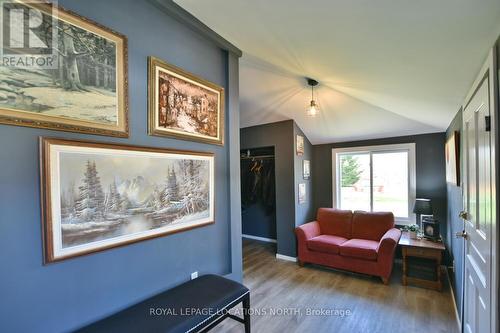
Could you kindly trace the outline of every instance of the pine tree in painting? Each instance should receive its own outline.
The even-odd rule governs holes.
[[[117,181],[113,181],[113,182],[109,187],[107,210],[110,212],[114,212],[115,213],[120,211],[121,209],[121,203],[122,199],[117,189],[116,182]]]
[[[131,203],[129,199],[127,194],[125,193],[123,193],[122,198],[120,204],[120,211],[125,212],[129,209],[131,208]]]
[[[167,173],[168,174],[165,191],[164,192],[163,203],[169,203],[173,201],[177,201],[179,199],[178,188],[177,179],[176,174],[174,168],[170,169],[169,167]]]
[[[75,203],[75,215],[85,221],[94,221],[103,217],[104,211],[104,195],[98,174],[96,168],[95,162],[87,161],[86,168],[81,186],[79,186],[79,192],[78,197]]]
[[[181,178],[179,182],[179,194],[181,198],[182,210],[182,214],[191,214],[202,211],[208,208],[208,197],[209,189],[207,180],[205,179],[207,171],[207,164],[202,161],[192,160],[183,160],[179,162],[180,170],[183,170]]]
[[[96,207],[99,217],[102,217],[104,214],[104,193],[101,185],[100,178],[97,171],[95,162],[93,162],[92,167],[92,175],[93,189],[96,202]]]
[[[148,206],[152,207],[156,210],[160,210],[160,209],[164,208],[164,204],[163,199],[164,195],[164,191],[157,186],[156,185],[151,196],[151,200],[149,201]]]

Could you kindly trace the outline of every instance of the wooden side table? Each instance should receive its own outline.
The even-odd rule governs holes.
[[[403,232],[399,242],[402,249],[403,263],[403,271],[402,284],[405,285],[411,284],[422,287],[442,291],[441,272],[441,265],[442,255],[445,247],[441,241],[436,242],[424,239],[410,239],[407,232]],[[408,276],[409,265],[409,261],[412,258],[418,258],[429,259],[433,264],[435,271],[436,280],[430,280],[412,276]]]

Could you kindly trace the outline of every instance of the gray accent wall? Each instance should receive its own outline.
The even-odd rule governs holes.
[[[274,146],[275,158],[276,198],[276,225],[277,253],[285,256],[296,257],[297,251],[295,232],[295,227],[312,220],[314,214],[313,207],[313,180],[314,174],[311,169],[311,177],[308,181],[303,179],[303,159],[311,159],[311,167],[314,163],[313,158],[313,146],[298,125],[292,120],[278,122],[250,127],[241,129],[241,149],[248,149]],[[298,204],[298,183],[306,183],[307,202]],[[302,135],[304,139],[304,155],[296,155],[296,135]]]
[[[240,280],[242,275],[239,175],[238,54],[222,47],[220,42],[206,36],[214,32],[198,30],[185,22],[191,18],[189,14],[169,16],[169,11],[149,1],[119,0],[59,0],[60,5],[128,36],[128,65],[130,138],[115,138],[13,126],[0,125],[0,261],[3,265],[0,275],[0,332],[69,332],[188,280],[191,272],[197,271],[201,274],[216,273]],[[216,219],[215,224],[87,255],[43,266],[38,152],[38,136],[44,136],[187,150],[211,152],[215,153],[216,203]],[[226,93],[225,146],[219,146],[147,135],[147,58],[153,55],[224,87]]]
[[[294,121],[294,140],[296,146],[296,136],[300,135],[304,137],[304,155],[297,155],[294,151],[295,171],[294,169],[295,185],[295,226],[298,226],[313,220],[314,216],[313,187],[313,179],[314,175],[311,171],[311,176],[307,181],[303,177],[303,161],[308,159],[311,163],[311,168],[312,166],[313,146],[298,125]],[[299,183],[306,183],[306,202],[302,204],[298,204],[298,189]]]
[[[441,233],[444,237],[448,234],[446,228],[447,210],[445,164],[444,146],[445,142],[445,133],[433,133],[427,134],[368,140],[317,145],[313,146],[313,169],[314,209],[316,210],[321,207],[332,207],[332,148],[339,148],[391,144],[412,143],[416,143],[416,194],[418,198],[431,198],[435,215],[440,222]]]
[[[294,174],[295,156],[294,133],[294,120],[287,120],[279,122],[243,128],[240,131],[240,143],[241,149],[247,149],[267,147],[274,147],[275,155],[276,199],[276,221],[277,253],[289,256],[296,257],[296,250],[294,230],[295,226],[295,192],[294,187],[295,181]]]

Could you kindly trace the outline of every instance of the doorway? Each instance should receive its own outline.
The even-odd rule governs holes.
[[[274,147],[259,147],[261,148],[244,149],[240,151],[241,175],[242,229],[243,237],[256,240],[276,243],[276,195],[275,191],[276,187],[275,176],[275,152]]]

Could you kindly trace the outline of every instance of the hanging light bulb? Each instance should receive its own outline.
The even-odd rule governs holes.
[[[314,99],[314,88],[318,83],[319,82],[313,79],[307,79],[308,85],[312,86],[311,87],[311,100],[309,104],[306,109],[306,115],[309,116],[313,117],[317,115],[318,114],[320,110],[318,105]]]
[[[306,112],[307,115],[312,117],[317,115],[319,113],[319,109],[315,101],[313,100],[311,100],[310,104],[307,109]]]

